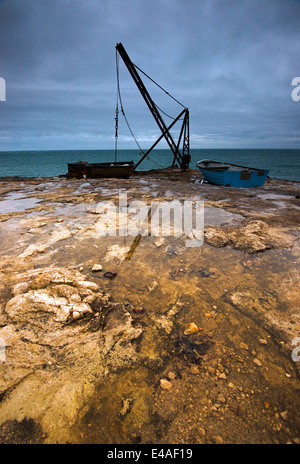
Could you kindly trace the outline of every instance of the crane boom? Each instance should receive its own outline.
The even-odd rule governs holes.
[[[121,57],[140,92],[153,116],[162,133],[162,134],[155,143],[139,161],[135,166],[135,169],[143,160],[160,140],[164,137],[170,148],[174,156],[173,165],[177,162],[182,169],[188,169],[190,160],[189,145],[189,113],[188,108],[185,108],[169,127],[167,127],[161,115],[146,88],[135,66],[132,62],[122,44],[123,43],[117,43],[116,49]],[[183,122],[178,141],[176,144],[170,132],[170,128],[183,116]],[[183,137],[183,143],[182,150],[180,150],[180,142]]]

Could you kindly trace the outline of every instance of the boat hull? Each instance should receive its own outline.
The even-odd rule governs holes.
[[[88,164],[87,162],[69,163],[68,166],[68,177],[81,178],[128,178],[132,174],[134,167],[133,160],[128,162],[106,163],[96,163]]]
[[[214,161],[210,162],[205,160],[196,164],[202,173],[206,181],[213,184],[241,188],[250,188],[263,186],[270,171],[241,166],[215,162]]]

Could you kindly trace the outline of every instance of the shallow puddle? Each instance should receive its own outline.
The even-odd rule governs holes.
[[[204,207],[204,223],[206,227],[208,225],[213,226],[219,226],[222,224],[232,224],[236,222],[236,221],[240,221],[245,220],[243,216],[239,214],[229,212],[220,208],[212,207]]]
[[[0,201],[0,214],[8,213],[17,212],[32,208],[36,206],[42,199],[36,198],[26,198],[24,193],[13,192],[7,195],[4,199]]]

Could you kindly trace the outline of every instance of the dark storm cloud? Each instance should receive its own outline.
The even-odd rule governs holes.
[[[191,147],[299,147],[299,130],[300,102],[294,102],[291,97],[293,77],[300,75],[300,34],[299,30],[300,2],[296,0],[240,0],[152,0],[105,0],[1,0],[0,5],[0,76],[6,79],[7,93],[6,102],[0,102],[0,149],[113,148],[114,126],[114,111],[116,99],[115,44],[122,41],[132,61],[136,64],[190,109]],[[158,134],[155,123],[122,62],[119,64],[124,107],[136,136],[146,149]],[[175,117],[181,108],[145,79],[145,83],[157,104]],[[120,120],[120,148],[135,147],[127,128]]]

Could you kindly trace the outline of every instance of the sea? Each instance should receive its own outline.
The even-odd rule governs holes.
[[[115,150],[46,150],[44,151],[0,151],[0,177],[18,176],[23,177],[55,177],[67,174],[69,162],[87,161],[91,163],[97,163],[115,161]],[[190,149],[191,158],[190,169],[197,169],[196,162],[203,159],[209,159],[263,169],[268,169],[270,178],[294,181],[300,181],[300,149]],[[165,149],[152,150],[149,156],[142,161],[137,170],[146,171],[171,166],[173,159],[172,151]],[[119,150],[117,154],[117,161],[132,161],[137,162],[141,159],[140,150]]]

